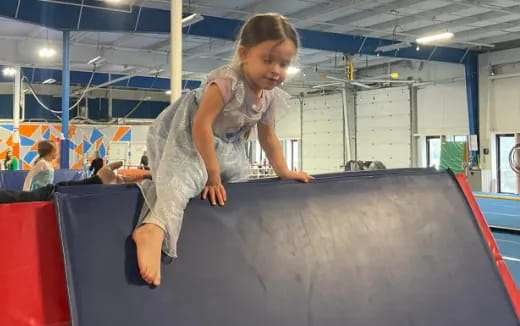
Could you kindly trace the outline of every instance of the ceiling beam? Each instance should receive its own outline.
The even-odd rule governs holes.
[[[417,0],[397,0],[386,4],[369,9],[364,10],[358,13],[353,14],[346,16],[340,17],[333,20],[328,21],[329,23],[341,25],[343,24],[347,24],[351,25],[356,22],[372,17],[379,14],[386,14],[391,15],[390,12],[391,10],[403,8],[413,5],[417,5]],[[317,29],[330,29],[330,27],[321,24],[317,24],[310,27],[314,30]]]
[[[373,25],[366,26],[376,30],[382,31],[368,34],[371,36],[380,36],[384,35],[387,36],[391,36],[393,29],[397,26],[401,27],[396,30],[399,31],[404,31],[403,26],[413,24],[419,22],[433,22],[432,17],[441,16],[439,15],[449,14],[466,9],[468,7],[458,4],[453,4],[444,6],[437,8],[419,12],[415,14],[408,15],[400,14],[399,13],[395,15],[395,18],[389,21]],[[362,30],[354,30],[350,33],[357,34],[367,34]]]

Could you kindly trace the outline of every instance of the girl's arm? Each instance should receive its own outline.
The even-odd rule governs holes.
[[[194,117],[192,125],[192,134],[194,142],[205,164],[208,175],[208,181],[203,193],[203,200],[209,194],[211,204],[216,205],[216,198],[221,206],[227,200],[225,190],[222,184],[220,176],[220,170],[215,149],[215,142],[213,132],[213,124],[216,118],[221,111],[224,105],[224,99],[217,85],[212,83],[207,89],[197,112]]]
[[[292,179],[307,182],[311,179],[315,179],[304,172],[291,171],[288,167],[283,154],[282,147],[278,138],[276,135],[274,127],[270,125],[259,124],[257,124],[258,130],[258,135],[261,147],[263,148],[274,170],[279,177],[283,179]]]
[[[257,125],[259,141],[261,146],[265,151],[271,165],[276,173],[280,178],[284,178],[288,175],[290,171],[285,160],[280,142],[276,135],[274,127],[269,125],[258,123]]]
[[[25,179],[23,187],[23,191],[30,191],[31,189],[32,181],[34,177],[34,176],[43,171],[48,169],[43,159],[40,158],[38,161],[32,168],[27,175]]]

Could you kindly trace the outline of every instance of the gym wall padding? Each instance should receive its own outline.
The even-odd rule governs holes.
[[[0,171],[0,189],[21,191],[27,174],[30,171],[24,170],[20,170],[18,171]],[[82,178],[82,173],[78,170],[73,170],[62,169],[54,171],[54,182],[68,181],[79,180]]]
[[[0,326],[70,326],[70,318],[64,265],[55,206],[55,202],[35,202],[30,203],[0,204],[0,237],[2,241],[0,248]]]
[[[494,325],[499,326],[520,325],[511,298],[474,213],[456,180],[448,173],[429,170],[386,170],[327,176],[306,184],[284,181],[272,181],[227,185],[229,202],[223,207],[213,207],[195,198],[187,209],[179,244],[179,258],[170,263],[163,263],[162,286],[150,289],[140,278],[137,268],[135,247],[130,237],[141,206],[141,198],[135,186],[89,186],[60,188],[57,200],[73,323],[77,326],[134,325],[332,325],[396,325]]]
[[[464,142],[448,142],[446,141],[441,144],[440,166],[440,170],[447,170],[449,169],[456,173],[462,173],[464,170],[464,164],[467,160],[467,144]]]

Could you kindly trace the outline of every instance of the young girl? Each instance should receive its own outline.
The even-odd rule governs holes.
[[[54,179],[54,173],[53,162],[57,156],[57,150],[56,145],[51,141],[45,140],[38,143],[38,152],[39,156],[30,172],[27,175],[23,187],[23,191],[31,191],[48,185],[53,183]]]
[[[306,182],[313,178],[303,172],[293,172],[286,165],[279,140],[275,134],[274,123],[276,117],[289,108],[286,100],[289,95],[277,87],[285,80],[288,67],[296,55],[300,43],[294,27],[283,16],[276,14],[264,14],[252,17],[242,28],[234,62],[211,73],[204,89],[186,93],[174,104],[162,112],[150,127],[147,142],[153,181],[145,180],[141,186],[145,201],[140,224],[132,234],[136,244],[140,274],[146,282],[158,286],[161,278],[160,269],[161,248],[168,256],[176,257],[176,245],[181,227],[183,212],[189,200],[202,192],[202,199],[209,198],[212,205],[223,205],[228,199],[223,183],[247,180],[249,173],[248,162],[245,151],[246,136],[252,127],[257,126],[259,140],[277,175],[283,179],[292,179]]]

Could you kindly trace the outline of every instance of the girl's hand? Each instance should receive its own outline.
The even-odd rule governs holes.
[[[215,206],[217,203],[221,206],[223,206],[227,200],[227,196],[226,191],[221,181],[220,173],[212,173],[208,175],[208,180],[204,189],[202,193],[202,199],[204,200],[208,198],[211,204],[211,205]]]
[[[296,180],[301,182],[308,183],[309,181],[314,179],[315,178],[309,175],[305,172],[301,171],[290,171],[288,172],[282,176],[281,177],[280,175],[281,179],[292,180]]]

